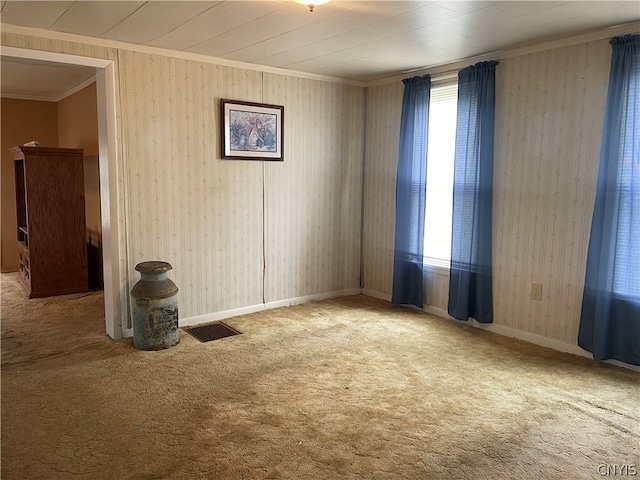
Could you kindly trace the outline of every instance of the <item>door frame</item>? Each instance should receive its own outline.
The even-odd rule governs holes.
[[[123,258],[120,250],[118,209],[116,95],[115,67],[114,61],[110,60],[35,50],[3,46],[0,52],[2,56],[45,61],[74,65],[96,67],[96,87],[98,122],[100,192],[102,239],[102,256],[104,285],[105,331],[114,340],[122,339],[127,327],[123,323],[122,310],[128,299],[126,282],[121,282],[120,273],[120,259]]]

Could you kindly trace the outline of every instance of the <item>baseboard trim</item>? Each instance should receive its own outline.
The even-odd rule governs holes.
[[[382,300],[389,302],[391,302],[391,296],[390,294],[386,294],[372,290],[366,289],[362,289],[362,293],[363,295]]]
[[[461,321],[450,316],[446,310],[432,306],[425,306],[421,309],[417,307],[411,307],[430,314],[461,324],[467,325],[501,335],[521,340],[544,347],[563,352],[588,358],[594,361],[591,353],[581,348],[580,346],[519,330],[506,326],[493,323],[489,324],[484,324],[472,319],[465,321]],[[606,360],[602,362],[640,372],[640,367],[615,360]],[[365,295],[383,300],[390,301],[390,295],[365,289],[362,293]]]
[[[361,288],[353,288],[303,296],[268,302],[240,308],[217,312],[196,316],[179,319],[179,327],[185,327],[218,321],[229,318],[258,312],[272,309],[303,304],[308,302],[361,294]]]

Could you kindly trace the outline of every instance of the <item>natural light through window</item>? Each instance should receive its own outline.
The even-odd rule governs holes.
[[[457,105],[457,84],[439,86],[434,86],[431,90],[428,133],[427,176],[425,218],[424,263],[428,265],[449,268],[451,251],[452,209],[456,125]]]

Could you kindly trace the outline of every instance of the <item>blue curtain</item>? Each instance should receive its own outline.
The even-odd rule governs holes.
[[[612,57],[596,195],[587,260],[586,275],[578,339],[578,345],[592,353],[595,360],[614,359],[640,366],[640,35],[627,36],[612,38]]]
[[[492,223],[493,175],[495,96],[495,69],[498,62],[491,61],[476,64],[460,71],[458,77],[458,101],[454,175],[452,241],[448,313],[456,319],[465,320],[471,317],[482,323],[491,323],[493,319],[492,278]]]
[[[429,75],[403,80],[404,91],[401,118],[399,156],[396,190],[396,218],[392,302],[399,304],[412,304],[423,308],[423,270],[424,227],[426,188],[427,137],[431,80]]]

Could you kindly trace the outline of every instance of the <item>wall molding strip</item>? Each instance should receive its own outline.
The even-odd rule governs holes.
[[[229,318],[277,308],[299,305],[312,301],[324,300],[346,296],[361,295],[361,289],[357,288],[353,288],[303,296],[258,304],[224,311],[214,312],[202,315],[184,318],[179,318],[179,327],[185,327],[192,326],[221,320]]]

